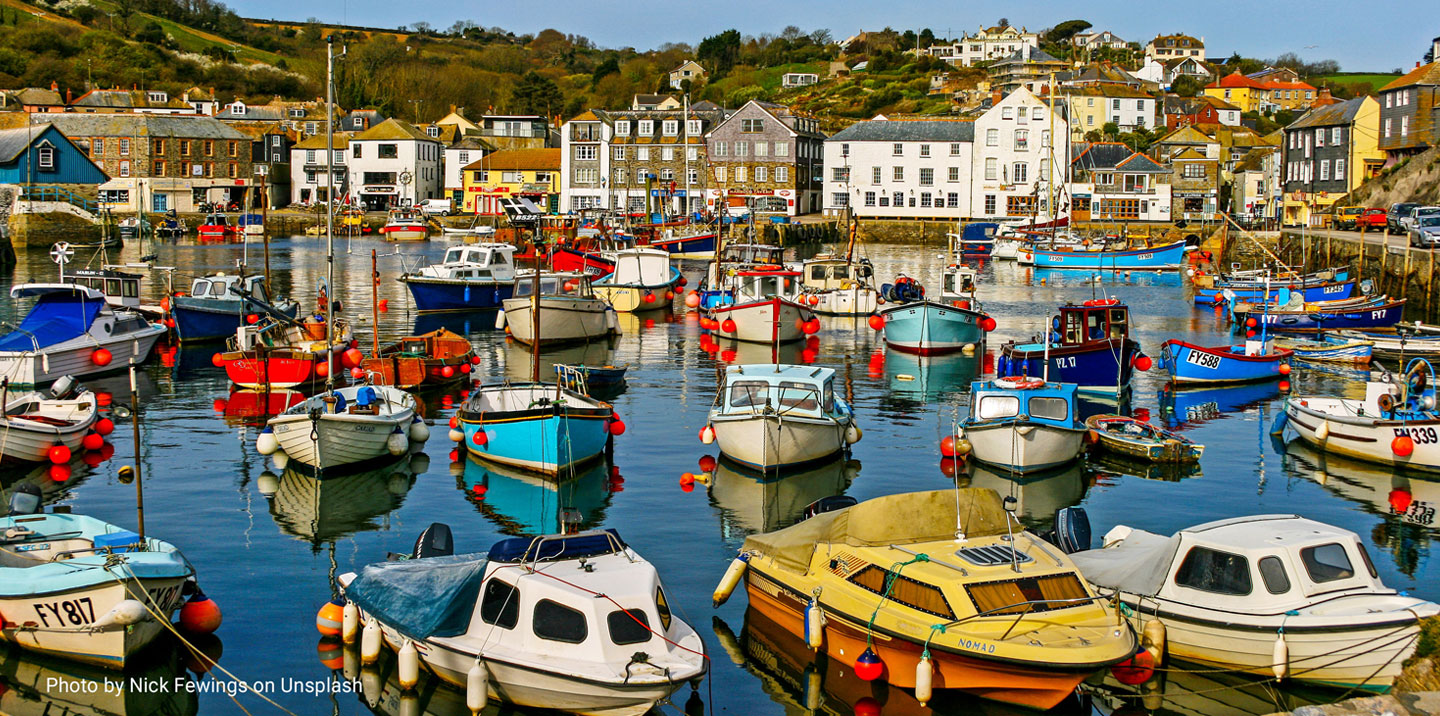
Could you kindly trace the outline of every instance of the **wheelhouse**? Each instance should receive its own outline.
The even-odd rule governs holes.
[[[1113,298],[1087,301],[1080,305],[1070,304],[1060,307],[1060,314],[1055,320],[1055,329],[1063,346],[1076,346],[1110,340],[1127,340],[1130,326],[1128,307]]]
[[[87,269],[69,271],[65,278],[67,283],[87,287],[104,294],[105,300],[109,305],[136,308],[140,306],[140,284],[144,276],[107,269],[101,270]]]
[[[588,299],[594,296],[589,278],[586,274],[578,272],[560,273],[544,272],[540,278],[540,296],[544,298],[555,297]],[[520,298],[532,296],[534,291],[533,271],[527,271],[520,274],[516,280],[513,297]]]
[[[818,257],[802,263],[802,283],[805,288],[816,290],[831,290],[845,288],[851,281],[863,285],[868,285],[873,277],[873,268],[866,260],[856,263],[833,257]]]
[[[239,298],[242,292],[263,300],[268,300],[263,276],[257,275],[243,277],[238,275],[227,275],[222,273],[192,280],[190,293],[193,297],[225,300]]]
[[[801,271],[768,270],[746,270],[737,272],[735,276],[737,284],[737,303],[764,300],[776,297],[790,299],[799,293],[801,278]]]
[[[423,268],[420,273],[424,277],[468,280],[497,281],[512,281],[516,274],[513,259],[515,247],[509,244],[495,243],[483,243],[448,247],[441,263]]]
[[[978,381],[972,384],[970,419],[975,422],[1003,422],[1013,420],[1046,423],[1059,426],[1071,426],[1077,421],[1077,385],[1065,383],[1046,383],[1038,378],[1000,378],[993,381]]]
[[[720,397],[722,414],[750,414],[768,409],[788,415],[808,415],[814,417],[837,412],[837,400],[834,390],[834,371],[830,368],[768,364],[733,366],[727,369],[725,387]]]

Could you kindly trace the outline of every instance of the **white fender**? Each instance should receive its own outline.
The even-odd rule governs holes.
[[[387,450],[393,455],[397,456],[404,455],[409,450],[409,441],[403,432],[393,432],[387,437],[386,444]]]
[[[430,430],[424,421],[416,417],[409,426],[408,436],[411,443],[422,444],[429,440],[430,434]]]
[[[813,650],[818,651],[823,645],[825,620],[825,616],[816,598],[812,598],[804,613],[804,627],[806,643]]]
[[[1318,441],[1324,442],[1328,439],[1330,432],[1328,421],[1322,419],[1315,431],[1315,436]]]
[[[342,639],[345,644],[351,644],[355,643],[359,630],[359,608],[352,602],[347,601],[343,609],[342,615]]]
[[[463,431],[456,429],[451,429],[448,433],[448,437],[451,442],[462,443],[466,440]]]
[[[504,330],[506,326],[506,314],[504,310],[499,310],[497,313],[495,326],[496,330]]]
[[[717,608],[726,602],[741,579],[748,566],[749,556],[744,553],[732,560],[712,596],[712,605]]]
[[[149,618],[148,612],[142,603],[133,599],[123,599],[97,620],[90,628],[95,629],[103,629],[133,625]]]
[[[1283,632],[1277,634],[1272,655],[1272,671],[1275,677],[1280,680],[1284,680],[1288,673],[1289,650]]]
[[[917,663],[915,677],[915,697],[923,708],[933,698],[933,672],[931,660],[928,655],[924,655]]]
[[[262,455],[269,456],[275,454],[279,449],[278,438],[274,435],[273,430],[267,427],[257,436],[256,443],[256,449]]]
[[[419,674],[419,656],[412,640],[407,640],[398,652],[398,680],[400,687],[406,691],[412,690],[418,684]]]
[[[488,702],[489,678],[488,669],[481,659],[477,659],[467,673],[466,688],[466,705],[473,716],[477,716],[486,706]]]
[[[845,440],[847,444],[854,444],[859,442],[863,436],[863,431],[857,426],[853,424],[848,426],[845,432]]]
[[[364,625],[361,635],[361,651],[362,663],[366,665],[374,664],[379,658],[382,641],[380,628],[373,618]]]

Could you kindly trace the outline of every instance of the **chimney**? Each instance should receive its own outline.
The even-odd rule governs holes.
[[[58,82],[53,80],[50,89],[53,91],[57,91],[58,93]]]
[[[73,91],[69,88],[67,88],[66,97],[66,104],[69,105],[73,103]]]

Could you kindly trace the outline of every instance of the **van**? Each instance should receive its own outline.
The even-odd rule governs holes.
[[[1405,233],[1407,229],[1401,220],[1407,217],[1412,209],[1416,208],[1419,204],[1411,202],[1400,203],[1392,204],[1389,210],[1387,221],[1387,227],[1388,233],[1394,234],[1399,233]]]
[[[442,198],[438,199],[426,199],[419,204],[419,210],[426,215],[430,215],[449,216],[453,209],[452,199],[448,198]]]

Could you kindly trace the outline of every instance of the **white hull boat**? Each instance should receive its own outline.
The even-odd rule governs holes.
[[[778,297],[763,300],[720,307],[712,310],[713,318],[721,323],[716,332],[720,337],[755,343],[779,344],[802,340],[807,336],[802,324],[813,319],[815,315],[811,310],[796,303]]]
[[[1086,428],[1077,418],[1076,385],[1019,377],[972,382],[971,414],[957,427],[955,439],[959,455],[972,454],[976,460],[1007,470],[1030,472],[1057,467],[1077,459],[1083,451]]]
[[[713,415],[710,423],[714,430],[716,442],[723,453],[735,461],[750,467],[766,469],[809,463],[832,457],[846,448],[845,433],[850,424],[826,419],[812,419],[762,414],[751,416],[735,416]]]
[[[63,393],[58,397],[53,393],[33,392],[11,396],[4,404],[4,411],[0,415],[0,461],[37,462],[49,461],[49,451],[56,445],[63,445],[73,454],[80,452],[83,440],[97,420],[96,394],[87,390],[72,396]]]
[[[1012,237],[1001,236],[996,238],[990,255],[992,259],[999,260],[1017,260],[1020,256],[1021,249],[1025,247],[1029,246],[1029,242],[1023,239]]]
[[[1074,461],[1083,450],[1085,431],[1051,426],[1020,423],[1011,423],[1002,425],[968,426],[963,429],[963,436],[970,441],[975,459],[990,465],[1006,469],[1013,468],[1019,472],[1031,472],[1059,466]]]
[[[727,457],[746,466],[763,470],[802,465],[824,460],[844,451],[861,437],[851,407],[834,393],[834,370],[807,366],[774,364],[732,366],[726,370],[725,385],[709,415],[709,424],[705,429]]]
[[[409,451],[411,443],[423,443],[428,437],[428,429],[416,413],[416,400],[411,394],[393,387],[360,385],[338,389],[311,397],[268,421],[266,430],[257,437],[257,449],[263,454],[273,454],[278,448],[290,459],[318,469],[333,469],[401,455]]]
[[[545,296],[540,299],[541,345],[580,343],[607,339],[618,333],[618,319],[613,308],[598,298],[559,297]],[[518,342],[529,345],[534,341],[531,298],[511,298],[503,302],[504,310],[503,319],[512,337]]]
[[[1435,373],[1426,359],[1414,359],[1410,364],[1402,380],[1391,381],[1381,380],[1367,382],[1366,398],[1362,400],[1311,396],[1288,396],[1283,403],[1284,411],[1273,432],[1282,432],[1288,425],[1304,441],[1323,451],[1398,468],[1440,473],[1440,413],[1435,412]]]
[[[166,328],[148,321],[137,313],[108,305],[104,295],[95,289],[68,284],[24,284],[11,288],[11,298],[36,296],[39,300],[15,330],[0,337],[0,379],[8,380],[11,386],[48,384],[64,376],[83,377],[120,369],[132,362],[143,362]]]
[[[604,253],[605,257],[613,261],[614,268],[611,273],[594,281],[592,285],[595,294],[620,312],[637,312],[663,309],[668,311],[671,307],[681,278],[680,271],[670,265],[670,254],[661,250],[639,247]]]

